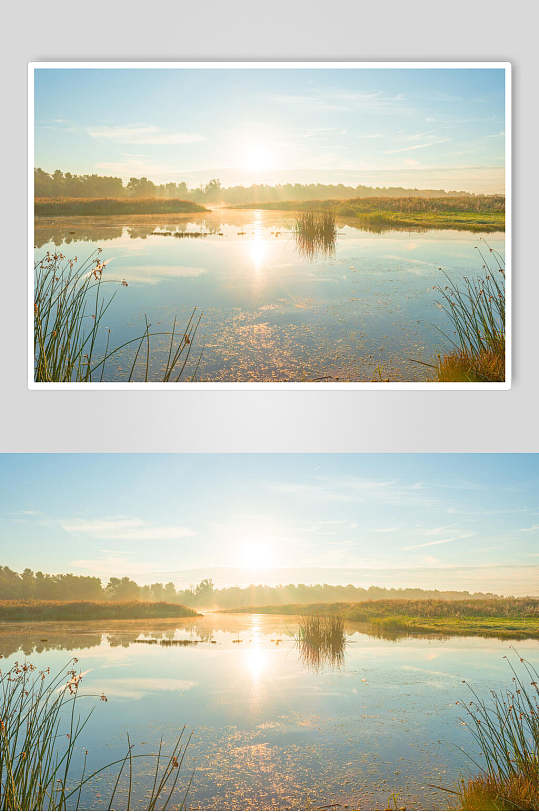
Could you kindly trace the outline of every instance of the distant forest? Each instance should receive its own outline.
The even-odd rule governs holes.
[[[341,200],[368,197],[413,197],[430,198],[474,196],[464,191],[427,190],[409,189],[401,187],[380,187],[315,184],[290,184],[238,186],[224,187],[218,178],[196,188],[188,188],[186,182],[157,184],[146,178],[131,178],[125,185],[122,178],[93,175],[76,175],[58,170],[50,174],[37,167],[34,171],[34,193],[36,198],[157,198],[190,200],[199,203],[219,203],[234,205],[283,201],[298,201],[330,199]]]
[[[295,584],[277,586],[253,585],[246,587],[236,587],[216,588],[211,579],[204,579],[197,585],[184,590],[176,589],[173,583],[156,583],[142,586],[127,577],[119,578],[111,577],[105,587],[99,577],[68,574],[46,574],[40,571],[34,572],[27,568],[20,574],[5,566],[0,566],[0,600],[115,601],[153,601],[177,603],[193,608],[235,608],[296,603],[352,602],[384,599],[417,600],[426,599],[451,600],[480,599],[498,597],[492,593],[471,593],[464,591],[423,590],[418,588],[390,589],[372,586],[367,589],[351,585],[339,586],[324,584],[311,585]]]

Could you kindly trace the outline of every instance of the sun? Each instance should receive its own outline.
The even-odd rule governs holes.
[[[247,145],[245,152],[245,168],[254,172],[258,172],[270,169],[274,166],[274,159],[272,153],[265,145],[259,143]]]
[[[270,568],[273,564],[273,555],[271,547],[266,543],[254,541],[246,541],[241,546],[239,550],[238,563],[243,569],[252,570],[265,570]]]

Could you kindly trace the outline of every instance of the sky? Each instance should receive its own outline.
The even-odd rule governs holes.
[[[18,571],[26,567],[47,572],[72,572],[103,577],[127,575],[144,584],[163,579],[184,587],[208,575],[219,585],[257,583],[353,583],[363,585],[459,588],[505,594],[537,594],[539,582],[539,454],[507,454],[243,455],[1,454],[0,459],[0,563]]]
[[[35,76],[35,165],[49,172],[56,170],[130,177],[146,176],[156,182],[183,181],[194,187],[218,176],[224,185],[287,182],[317,182],[446,189],[491,193],[504,193],[505,106],[504,71],[499,69],[318,69],[37,69]]]

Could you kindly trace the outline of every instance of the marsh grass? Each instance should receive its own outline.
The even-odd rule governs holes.
[[[121,619],[194,617],[198,616],[197,611],[177,603],[170,603],[162,601],[83,601],[27,600],[0,600],[0,621],[16,621],[27,620],[44,621],[67,620]]]
[[[34,202],[34,216],[60,216],[87,215],[91,216],[123,214],[158,214],[202,212],[207,211],[205,206],[181,199],[143,198],[38,198]]]
[[[296,639],[300,655],[304,663],[315,670],[328,666],[339,668],[343,666],[346,641],[343,617],[338,615],[323,616],[314,615],[302,617],[299,622],[298,634]]]
[[[501,690],[491,690],[489,700],[482,699],[472,686],[465,682],[472,696],[471,701],[460,702],[465,715],[463,721],[468,728],[480,752],[481,762],[468,754],[480,772],[477,777],[461,782],[458,795],[463,809],[500,810],[538,810],[539,804],[539,673],[529,662],[520,656],[517,668],[507,656],[506,659],[512,672],[511,687]]]
[[[320,254],[324,256],[330,256],[334,253],[337,233],[334,212],[330,210],[319,211],[307,210],[299,215],[296,221],[294,229],[297,247],[300,254],[311,260]]]
[[[50,669],[38,670],[30,663],[16,664],[0,676],[0,808],[4,810],[54,810],[79,809],[83,793],[90,788],[90,782],[112,769],[117,770],[107,809],[130,809],[142,800],[135,785],[134,762],[139,759],[151,760],[153,783],[143,790],[144,810],[166,809],[173,799],[175,808],[183,809],[192,778],[181,792],[178,786],[179,776],[190,740],[183,728],[168,756],[164,753],[162,739],[156,754],[137,754],[128,736],[126,755],[94,770],[88,770],[88,751],[83,748],[81,738],[94,709],[80,713],[81,702],[92,698],[106,702],[105,695],[80,695],[80,686],[83,676],[75,670],[77,659],[73,658],[56,673],[51,675]]]
[[[505,381],[505,324],[506,310],[505,287],[505,271],[503,257],[495,250],[487,246],[478,250],[483,262],[483,275],[475,278],[464,277],[464,284],[460,286],[443,271],[447,283],[444,287],[436,286],[435,290],[440,294],[439,306],[448,316],[454,332],[452,336],[440,331],[453,347],[452,351],[437,360],[437,376],[439,381],[492,382]]]
[[[39,382],[103,382],[105,374],[106,364],[122,350],[131,350],[132,359],[127,376],[128,383],[138,378],[148,382],[151,373],[152,341],[158,338],[168,343],[168,356],[158,375],[163,382],[179,381],[184,374],[202,315],[194,309],[184,329],[179,330],[175,318],[170,332],[152,331],[150,323],[145,315],[145,329],[140,335],[111,348],[110,343],[110,329],[106,328],[103,320],[120,287],[128,287],[126,280],[115,281],[102,278],[107,264],[100,259],[101,248],[97,250],[79,265],[77,257],[68,260],[61,252],[48,252],[34,267],[34,381]],[[196,378],[200,356],[191,379]],[[105,292],[111,285],[114,290],[109,294]],[[97,349],[104,341],[104,350]]]

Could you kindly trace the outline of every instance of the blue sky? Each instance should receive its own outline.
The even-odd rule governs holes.
[[[181,585],[210,574],[221,583],[293,581],[455,587],[515,593],[537,592],[539,558],[539,455],[383,455],[6,455],[0,455],[0,563],[19,570],[27,566],[50,572],[67,571],[104,576],[128,574],[142,583],[165,579]]]
[[[184,180],[194,186],[218,175],[224,184],[263,182],[334,182],[427,187],[490,192],[504,191],[504,70],[494,69],[221,69],[37,69],[35,80],[36,165],[50,172],[58,168],[74,172],[136,176],[145,175],[158,182]]]

